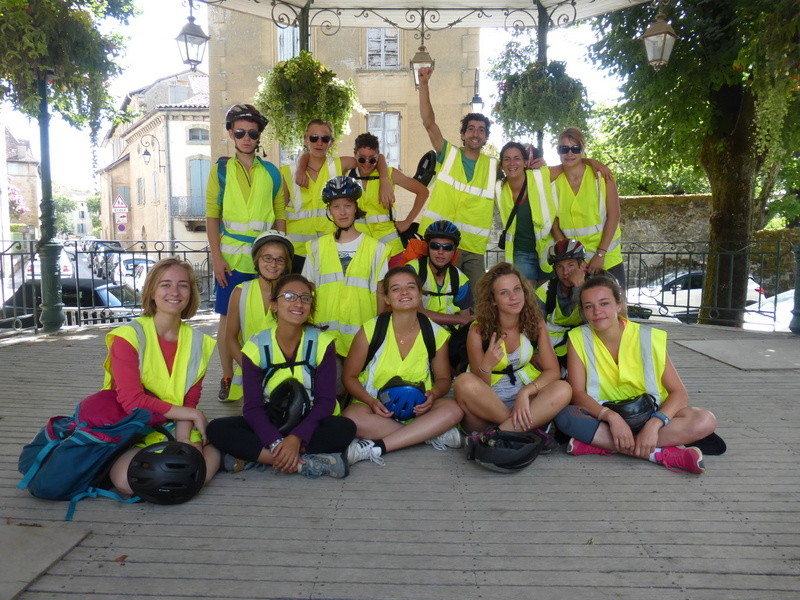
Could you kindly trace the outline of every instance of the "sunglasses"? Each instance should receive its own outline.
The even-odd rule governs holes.
[[[332,140],[332,136],[328,135],[321,135],[323,136],[315,135],[310,135],[308,140],[312,143],[315,143],[321,139],[323,143],[328,143]]]
[[[292,292],[284,292],[277,295],[276,298],[280,297],[284,298],[288,302],[294,302],[299,298],[303,304],[311,304],[313,300],[313,296],[306,294],[299,294]]]
[[[438,250],[451,251],[455,248],[454,244],[450,243],[429,242],[429,248],[432,250]]]
[[[367,162],[372,165],[376,164],[378,160],[376,157],[371,157],[368,159],[364,157],[359,157],[358,156],[357,161],[362,164],[367,163]]]
[[[253,140],[258,140],[260,137],[260,132],[255,129],[246,130],[240,129],[236,129],[234,132],[234,137],[237,139],[243,139],[247,135]]]
[[[574,154],[580,154],[582,151],[582,147],[579,143],[578,145],[558,145],[557,150],[558,154],[563,155],[567,155],[570,151]]]
[[[279,265],[286,265],[286,259],[282,257],[274,257],[270,255],[263,255],[259,257],[259,261],[269,264],[276,263]]]

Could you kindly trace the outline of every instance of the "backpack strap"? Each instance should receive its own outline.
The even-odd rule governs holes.
[[[435,297],[446,296],[452,296],[454,302],[457,295],[459,287],[459,279],[458,270],[453,264],[448,264],[448,273],[450,281],[450,292],[439,292],[429,291],[425,292],[426,295]],[[420,268],[418,274],[424,286],[427,278],[428,257],[424,257],[419,259]]]
[[[231,157],[221,157],[216,161],[217,167],[217,174],[219,185],[219,192],[217,198],[217,206],[222,207],[226,183],[227,164],[230,158]]]
[[[361,371],[365,370],[385,341],[388,329],[391,313],[387,311],[382,313],[377,317],[374,332],[368,348],[367,356]],[[432,362],[436,354],[436,341],[432,323],[428,317],[423,314],[418,312],[417,314],[421,332],[428,356],[429,363]]]
[[[274,164],[261,158],[256,156],[256,158],[262,165],[271,177],[273,184],[273,199],[278,197],[282,183],[282,177],[280,172]]]
[[[269,343],[264,343],[264,353],[267,361],[267,365],[264,369],[265,373],[262,379],[262,387],[266,387],[267,383],[277,370],[284,368],[293,368],[297,366],[304,366],[313,379],[316,373],[316,347],[318,340],[320,330],[315,327],[311,327],[306,330],[306,347],[305,356],[300,360],[286,361],[282,363],[271,363],[272,356]]]
[[[419,266],[418,275],[424,288],[428,275],[428,259],[427,255],[419,258],[418,262]]]

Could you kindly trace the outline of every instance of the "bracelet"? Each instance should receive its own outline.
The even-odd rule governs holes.
[[[605,413],[605,412],[610,410],[609,408],[604,406],[605,407],[602,407],[596,418],[597,418],[598,421],[602,421],[602,417]]]
[[[664,413],[660,411],[656,411],[650,415],[650,418],[656,418],[662,421],[663,423],[662,427],[664,427],[668,425],[670,421],[669,417],[667,417]]]
[[[283,436],[269,445],[268,449],[271,453],[274,452],[278,445],[280,445],[284,440]]]
[[[479,369],[482,373],[491,375],[491,370],[486,370],[480,365],[479,364]]]

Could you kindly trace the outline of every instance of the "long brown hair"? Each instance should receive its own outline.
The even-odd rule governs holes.
[[[190,296],[188,304],[181,313],[181,319],[188,319],[196,315],[200,302],[200,298],[195,271],[191,263],[174,256],[160,260],[148,271],[142,291],[142,316],[152,316],[156,315],[155,292],[164,271],[174,266],[182,267],[187,271],[190,284]]]
[[[475,312],[480,334],[483,339],[489,339],[493,333],[499,335],[501,334],[498,308],[494,302],[494,295],[493,284],[501,277],[507,275],[515,275],[519,279],[524,295],[524,301],[522,310],[519,316],[520,324],[520,332],[535,344],[538,336],[541,313],[537,303],[534,291],[530,283],[520,272],[507,262],[502,262],[495,265],[480,278],[476,287]]]

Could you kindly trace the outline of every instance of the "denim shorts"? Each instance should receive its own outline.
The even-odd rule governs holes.
[[[223,287],[215,280],[215,312],[221,315],[227,315],[228,311],[229,298],[234,288],[239,284],[257,277],[255,273],[245,273],[234,270],[232,274],[227,274],[227,286]]]
[[[539,258],[536,250],[520,250],[515,248],[513,254],[513,264],[528,280],[544,280],[553,278],[554,274],[552,271],[548,273],[541,270],[539,263]]]

